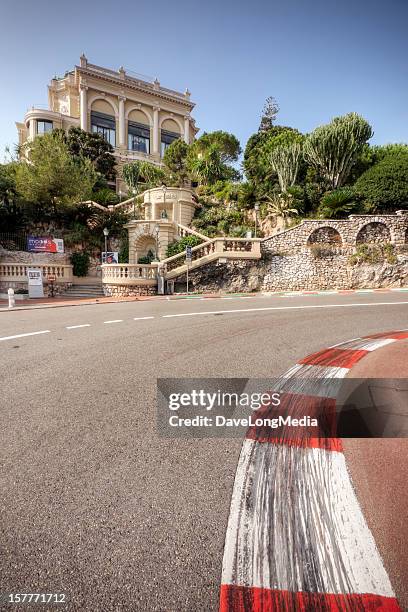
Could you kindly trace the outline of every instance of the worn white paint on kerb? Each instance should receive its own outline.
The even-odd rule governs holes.
[[[223,583],[296,592],[305,591],[337,594],[366,593],[395,597],[371,533],[361,511],[348,474],[343,454],[335,451],[295,447],[244,440],[236,476],[226,537],[223,566]]]

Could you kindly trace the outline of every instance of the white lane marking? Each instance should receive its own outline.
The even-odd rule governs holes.
[[[153,316],[146,316],[144,317],[135,317],[134,320],[143,320],[152,319],[155,317]]]
[[[107,320],[109,321],[104,321],[104,324],[109,324],[123,322],[123,320]]]
[[[76,329],[81,328],[88,327],[91,325],[89,324],[82,324],[80,325],[66,326],[66,329]]]
[[[246,312],[268,311],[281,310],[295,310],[325,308],[339,308],[362,307],[366,306],[370,307],[375,306],[407,305],[408,301],[400,301],[396,302],[385,302],[363,303],[343,304],[311,305],[293,306],[271,307],[249,308],[243,309],[208,311],[185,313],[162,315],[162,318],[169,318],[189,316],[209,315],[218,314],[226,314]]]
[[[1,341],[5,340],[14,339],[30,336],[38,335],[48,333],[50,333],[50,330],[44,330],[40,331],[34,332],[19,334],[5,337],[1,337],[0,340]]]

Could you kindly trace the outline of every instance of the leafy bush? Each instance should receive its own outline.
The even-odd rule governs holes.
[[[139,264],[150,264],[155,258],[155,256],[152,250],[149,250],[147,254],[146,255],[139,258],[138,261]]]
[[[29,293],[27,289],[23,288],[19,288],[14,291],[14,293],[17,295],[25,295]]]
[[[166,251],[166,257],[172,257],[172,256],[185,251],[186,247],[189,246],[193,247],[198,245],[202,243],[202,240],[197,236],[193,235],[189,235],[184,237],[177,241],[175,241],[169,244]]]
[[[358,209],[359,205],[356,199],[356,194],[353,188],[349,187],[345,187],[327,193],[323,196],[317,211],[319,217],[329,219],[333,218],[335,219],[344,217],[349,214],[354,210]]]
[[[78,251],[71,254],[70,260],[73,267],[73,272],[74,276],[81,277],[87,276],[87,274],[89,269],[90,261],[89,253],[86,251]]]
[[[397,263],[394,246],[390,243],[378,244],[370,244],[364,243],[357,246],[354,254],[350,256],[348,261],[349,265],[357,265],[362,263],[375,264],[386,262],[390,264],[394,264]]]
[[[408,205],[408,153],[402,150],[398,153],[386,155],[383,159],[363,173],[360,178],[356,181],[355,188],[356,192],[367,202],[373,205],[376,209],[383,210],[394,210]]]
[[[121,238],[120,242],[118,260],[119,263],[128,263],[129,261],[129,245],[128,234],[126,231]]]

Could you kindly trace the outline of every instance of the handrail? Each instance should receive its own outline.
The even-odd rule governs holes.
[[[207,236],[196,231],[191,228],[190,228],[179,223],[177,223],[177,227],[183,231],[192,235],[194,235],[204,240],[204,241],[208,241],[210,238]]]

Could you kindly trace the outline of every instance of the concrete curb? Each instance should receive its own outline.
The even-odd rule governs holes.
[[[373,538],[360,507],[346,465],[341,440],[328,438],[279,439],[253,429],[247,431],[236,473],[225,543],[220,598],[220,612],[258,612],[296,610],[324,610],[336,612],[347,610],[396,612],[401,610]],[[408,329],[377,334],[340,343],[301,359],[281,377],[283,393],[315,407],[333,408],[339,383],[360,360],[379,348],[408,337]],[[306,396],[303,386],[299,392],[299,381],[308,388]]]
[[[76,306],[80,306],[99,305],[117,303],[164,300],[171,301],[187,299],[191,300],[198,299],[210,299],[234,297],[252,298],[261,297],[288,297],[311,296],[343,295],[352,294],[380,293],[395,292],[408,292],[408,287],[402,287],[400,288],[370,289],[342,290],[304,291],[276,292],[238,293],[230,293],[184,294],[175,294],[171,296],[144,296],[128,298],[115,299],[103,298],[92,300],[76,300],[58,303],[59,302],[51,303],[47,302],[23,305],[9,309],[5,302],[2,306],[0,301],[0,312],[4,312],[32,310],[47,308],[60,308]]]

